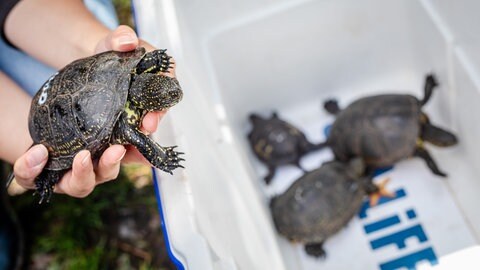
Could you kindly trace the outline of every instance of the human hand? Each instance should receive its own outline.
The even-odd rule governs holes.
[[[75,197],[84,197],[90,194],[96,185],[117,178],[119,171],[121,162],[141,162],[149,164],[146,160],[133,146],[111,145],[101,156],[97,164],[93,164],[89,151],[85,150],[80,151],[75,157],[73,162],[72,169],[65,174],[53,190],[57,193],[63,193]],[[15,162],[14,171],[17,183],[23,187],[29,189],[35,189],[34,179],[42,170],[48,159],[48,150],[42,145],[36,145],[30,149]],[[121,26],[99,41],[95,49],[95,53],[111,50],[122,51],[129,51],[134,49],[139,45],[144,47],[149,51],[155,49],[150,45],[143,41],[139,40],[134,31],[130,28],[126,26]],[[156,130],[159,121],[166,112],[151,112],[146,115],[142,122],[141,129],[147,134],[152,133]],[[171,76],[175,76],[174,67],[170,72],[164,75]]]

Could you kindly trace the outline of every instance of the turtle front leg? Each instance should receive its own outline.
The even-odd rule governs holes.
[[[415,156],[422,158],[426,163],[427,165],[434,174],[442,177],[446,177],[448,175],[440,170],[437,165],[429,153],[425,148],[421,147],[417,147],[415,150],[414,155]]]
[[[168,147],[162,147],[140,131],[137,127],[133,127],[121,119],[114,134],[116,134],[113,141],[114,143],[129,144],[135,146],[144,157],[155,167],[168,173],[172,174],[173,170],[179,167],[185,168],[179,163],[185,159],[178,157],[183,153],[175,151],[176,146]]]

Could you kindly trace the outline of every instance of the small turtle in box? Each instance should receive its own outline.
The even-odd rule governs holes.
[[[40,175],[35,179],[36,191],[40,196],[40,203],[50,198],[55,185],[71,167],[75,154],[84,149],[90,150],[93,159],[97,159],[110,144],[130,144],[135,146],[153,166],[170,173],[177,167],[183,167],[178,163],[182,160],[173,147],[162,147],[140,131],[139,127],[146,112],[163,110],[175,105],[181,100],[183,93],[177,79],[163,75],[171,68],[170,58],[163,49],[146,53],[145,48],[138,48],[129,52],[120,52],[110,51],[74,61],[65,67],[47,81],[33,98],[29,118],[29,131],[35,144],[44,144],[49,152],[49,160]]]
[[[429,100],[437,83],[434,75],[428,75],[425,80],[424,91],[424,97],[421,101],[412,95],[390,94],[365,97],[357,100],[341,111],[335,100],[330,100],[324,103],[325,110],[336,115],[336,119],[332,126],[326,143],[333,151],[337,160],[346,161],[354,157],[362,157],[371,170],[375,168],[390,166],[403,159],[414,156],[422,158],[433,173],[439,176],[446,177],[445,173],[440,170],[424,145],[425,141],[438,146],[451,146],[457,144],[457,139],[455,135],[448,131],[436,126],[431,123],[427,114],[423,112],[422,108]]]
[[[336,161],[327,162],[317,169],[305,174],[297,180],[282,194],[271,199],[270,206],[276,230],[292,242],[305,244],[305,251],[310,255],[316,257],[322,257],[326,255],[322,245],[326,240],[346,226],[349,222],[360,209],[366,194],[371,196],[371,203],[375,204],[378,196],[391,196],[393,195],[384,189],[386,181],[376,187],[371,178],[364,175],[366,166],[361,158],[355,158],[347,163]]]
[[[321,148],[323,145],[317,145],[309,142],[304,134],[297,128],[285,121],[279,118],[277,114],[273,113],[269,119],[265,119],[255,114],[250,114],[250,120],[253,126],[252,130],[248,135],[249,141],[254,152],[258,159],[268,166],[269,172],[264,179],[268,185],[275,174],[276,167],[291,164],[297,166],[303,170],[300,164],[301,157],[314,150]]]

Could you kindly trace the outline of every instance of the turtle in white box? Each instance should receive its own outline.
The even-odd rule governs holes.
[[[326,254],[323,248],[323,242],[346,226],[359,211],[366,195],[370,195],[370,203],[375,205],[380,196],[392,197],[393,195],[385,189],[387,179],[377,186],[372,181],[371,177],[365,175],[366,166],[361,158],[355,158],[346,163],[338,161],[332,161],[324,163],[319,168],[305,174],[297,180],[282,194],[273,198],[270,203],[271,210],[275,226],[278,232],[294,243],[304,244],[306,253],[315,257],[324,257]]]
[[[370,96],[356,100],[342,111],[335,100],[330,100],[324,103],[325,110],[337,116],[332,126],[326,143],[332,150],[337,160],[346,161],[354,157],[362,157],[372,173],[375,168],[388,167],[401,160],[411,157],[421,157],[433,173],[439,176],[446,177],[446,173],[441,171],[425,147],[423,142],[428,142],[437,146],[451,146],[457,144],[458,140],[454,134],[431,123],[429,118],[422,108],[429,100],[437,84],[435,77],[431,74],[426,76],[424,88],[424,98],[420,100],[411,95],[389,94]]]
[[[253,127],[248,136],[250,144],[254,153],[260,161],[267,165],[269,173],[263,178],[268,185],[274,176],[277,167],[287,165],[294,165],[305,171],[300,164],[300,159],[309,152],[322,148],[324,144],[316,144],[309,142],[304,133],[298,128],[278,117],[277,113],[274,112],[270,118],[264,118],[256,114],[251,114],[249,117]]]

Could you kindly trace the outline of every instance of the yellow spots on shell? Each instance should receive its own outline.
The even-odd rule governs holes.
[[[271,145],[267,145],[264,150],[265,151],[265,155],[268,159],[269,158],[273,150],[273,147]]]
[[[262,139],[263,140],[258,141],[255,145],[254,148],[256,153],[260,154],[261,155],[263,151],[263,148],[266,143],[266,141]]]
[[[81,140],[79,139],[74,139],[76,140],[66,142],[57,146],[54,151],[57,155],[63,156],[65,155],[69,155],[78,151],[82,149],[84,146]]]
[[[270,156],[273,150],[273,148],[272,146],[267,144],[267,143],[264,139],[260,139],[255,145],[254,148],[256,153],[257,153],[261,156],[266,159],[270,158]]]

